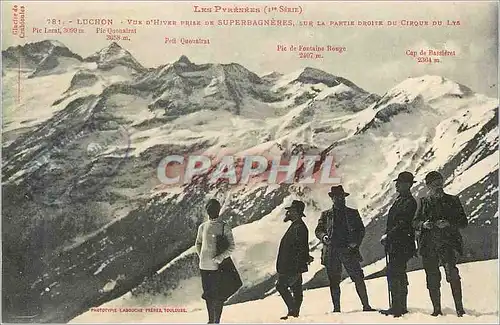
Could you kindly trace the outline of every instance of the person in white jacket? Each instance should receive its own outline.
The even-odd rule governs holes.
[[[206,301],[206,305],[209,319],[208,323],[220,323],[224,300],[218,296],[218,290],[221,284],[220,272],[218,272],[219,264],[226,258],[230,256],[234,249],[234,240],[231,228],[221,220],[219,219],[219,215],[221,207],[220,203],[216,199],[211,199],[206,206],[206,210],[209,217],[208,221],[204,222],[199,226],[195,245],[199,258],[199,265],[201,276],[203,291],[202,298]],[[223,234],[227,238],[229,245],[227,249],[218,255],[216,249],[216,237]]]

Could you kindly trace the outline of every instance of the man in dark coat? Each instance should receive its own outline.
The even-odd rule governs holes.
[[[441,296],[440,292],[441,280],[440,265],[444,265],[447,280],[450,284],[455,304],[457,316],[462,317],[465,313],[462,301],[462,294],[461,279],[456,265],[458,257],[463,253],[462,240],[460,229],[467,227],[468,221],[461,203],[457,196],[446,194],[443,189],[444,185],[444,179],[440,173],[433,171],[426,175],[425,179],[430,195],[421,199],[412,225],[419,233],[419,250],[426,274],[427,286],[433,306],[432,316],[442,315],[441,306]]]
[[[363,311],[374,311],[369,302],[366,287],[364,280],[364,274],[360,264],[362,259],[359,249],[365,233],[365,228],[357,210],[346,207],[345,198],[349,193],[344,192],[343,186],[332,186],[329,195],[333,202],[333,206],[330,210],[323,211],[315,231],[315,236],[323,242],[322,259],[322,264],[325,265],[330,284],[330,289],[333,306],[333,312],[340,312],[340,287],[342,268],[343,264],[349,276],[355,284],[356,290],[363,306]]]
[[[408,260],[415,255],[416,251],[414,233],[412,226],[412,222],[417,208],[417,203],[410,191],[411,186],[415,183],[413,174],[409,172],[401,172],[395,181],[396,190],[399,194],[396,200],[391,207],[388,213],[386,233],[381,237],[381,242],[385,247],[385,251],[389,258],[389,262],[387,268],[387,276],[391,297],[392,306],[387,310],[382,310],[381,313],[387,315],[392,315],[395,317],[399,317],[408,312],[407,307],[408,281],[406,270]]]
[[[288,309],[288,314],[280,319],[287,319],[289,316],[298,317],[303,299],[302,281],[302,273],[307,272],[309,263],[313,260],[309,255],[308,234],[308,228],[303,221],[305,205],[302,201],[294,200],[290,206],[286,208],[287,212],[285,217],[284,222],[293,221],[280,242],[276,265],[278,276],[276,287]]]

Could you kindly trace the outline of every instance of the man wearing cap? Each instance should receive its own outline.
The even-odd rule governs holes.
[[[433,170],[425,176],[425,183],[429,190],[429,196],[421,199],[413,223],[413,227],[420,232],[419,250],[426,274],[427,286],[433,307],[432,316],[442,315],[440,286],[441,280],[440,265],[444,265],[447,280],[450,284],[455,304],[457,316],[462,317],[465,313],[462,301],[462,293],[461,280],[457,266],[457,259],[463,252],[463,247],[460,229],[467,227],[468,221],[462,205],[458,197],[445,193],[443,189],[444,185],[443,175]]]
[[[298,317],[303,299],[302,280],[302,273],[308,272],[308,264],[312,262],[312,258],[309,254],[308,237],[308,231],[307,227],[303,221],[305,205],[302,201],[294,200],[290,206],[286,208],[286,212],[284,222],[293,221],[281,240],[278,253],[276,265],[278,276],[276,287],[288,309],[288,314],[280,319],[288,319],[289,316]]]
[[[415,183],[413,174],[409,172],[401,172],[395,180],[396,191],[399,195],[389,210],[387,218],[387,226],[385,234],[381,237],[381,242],[385,247],[385,251],[389,258],[389,262],[387,266],[387,276],[391,298],[391,305],[390,309],[379,311],[383,314],[399,317],[408,312],[407,308],[408,280],[406,270],[408,260],[415,255],[416,251],[414,233],[412,226],[412,221],[417,208],[417,203],[410,191],[411,186]]]
[[[330,285],[330,290],[333,306],[333,312],[341,312],[340,297],[340,287],[342,268],[343,264],[349,276],[355,284],[356,290],[363,306],[363,311],[375,311],[370,307],[366,286],[364,280],[364,274],[360,264],[362,259],[359,249],[365,233],[365,228],[357,210],[346,207],[345,198],[349,193],[344,192],[343,186],[332,186],[329,195],[333,202],[333,206],[330,210],[323,211],[315,231],[315,236],[323,242],[322,259],[322,264],[325,265]]]

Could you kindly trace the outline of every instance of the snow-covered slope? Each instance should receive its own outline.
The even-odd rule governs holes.
[[[425,273],[421,271],[409,272],[409,280],[408,313],[401,318],[386,317],[378,313],[363,313],[353,283],[347,280],[341,282],[341,300],[343,313],[337,314],[330,313],[332,307],[328,288],[315,289],[305,291],[303,305],[300,317],[288,320],[284,323],[415,323],[498,323],[498,259],[480,262],[468,263],[459,265],[463,284],[464,307],[467,313],[463,318],[457,318],[449,286],[442,285],[442,304],[444,315],[436,318],[429,315],[432,311],[432,307],[425,284]],[[115,300],[101,306],[103,308],[116,308],[117,312],[95,312],[89,311],[74,319],[69,323],[203,323],[207,320],[202,299],[196,296],[198,303],[187,305],[178,300],[160,299],[153,304],[140,305],[126,299]],[[280,297],[276,294],[261,300],[227,306],[223,310],[222,323],[274,323],[281,322],[278,318],[286,313],[286,308]],[[387,308],[387,283],[384,277],[366,281],[370,300],[373,307],[381,309]],[[149,307],[185,309],[185,312],[171,312],[157,313],[144,311]],[[142,308],[142,312],[129,313],[119,312],[120,308]],[[184,284],[183,292],[187,294],[195,286],[201,283]]]
[[[39,321],[67,321],[90,307],[130,293],[137,302],[176,297],[190,298],[183,293],[186,287],[198,290],[197,258],[191,251],[197,226],[205,219],[203,208],[205,201],[214,196],[224,202],[223,217],[234,229],[237,242],[235,258],[245,280],[244,287],[232,298],[231,303],[260,299],[273,293],[275,256],[279,240],[287,225],[282,222],[283,207],[295,198],[306,201],[311,253],[317,258],[305,280],[307,288],[325,285],[324,271],[319,263],[319,247],[313,232],[321,211],[331,206],[327,193],[329,185],[270,185],[257,178],[247,185],[209,184],[201,179],[186,185],[164,186],[157,178],[157,165],[167,155],[205,154],[209,156],[261,154],[288,159],[291,154],[333,154],[336,173],[349,193],[348,205],[359,209],[367,227],[367,234],[362,249],[365,264],[377,263],[384,254],[378,240],[385,227],[385,214],[395,196],[393,180],[403,169],[415,172],[417,182],[413,189],[415,196],[426,195],[422,179],[429,170],[440,170],[445,177],[448,192],[460,196],[472,223],[464,232],[466,247],[465,262],[497,257],[498,164],[496,159],[498,142],[497,100],[476,94],[466,87],[438,76],[426,76],[404,80],[381,97],[365,91],[346,79],[316,69],[306,68],[289,75],[272,74],[260,77],[238,64],[195,64],[183,55],[175,62],[148,69],[139,66],[131,54],[114,42],[83,62],[68,66],[64,72],[29,78],[36,66],[22,73],[23,90],[20,104],[16,103],[15,79],[9,70],[3,79],[10,85],[3,102],[8,141],[3,144],[3,207],[6,251],[4,255],[7,314],[38,313]],[[41,57],[47,53],[41,45],[26,45],[30,57]],[[25,295],[31,296],[32,305],[24,306]]]

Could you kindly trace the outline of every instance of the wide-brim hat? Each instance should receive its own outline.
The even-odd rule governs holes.
[[[293,200],[290,206],[284,208],[287,210],[294,209],[298,212],[304,217],[305,217],[304,211],[305,209],[305,203],[299,200]]]
[[[416,183],[416,181],[414,181],[414,177],[412,173],[406,171],[399,173],[399,174],[397,178],[398,179],[394,179],[395,183],[397,181],[401,182],[410,183]]]
[[[329,193],[328,192],[329,196],[342,196],[346,197],[350,195],[350,193],[344,191],[344,190],[341,184],[337,186],[332,186]]]

